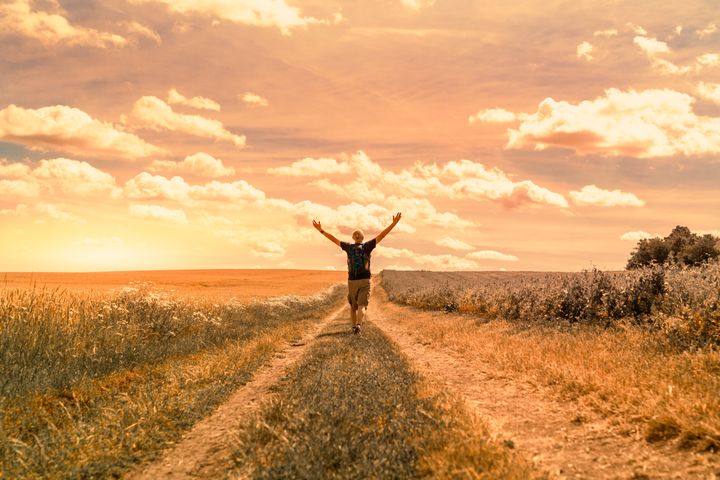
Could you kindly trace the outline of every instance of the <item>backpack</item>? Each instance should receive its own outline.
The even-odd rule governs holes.
[[[353,276],[357,276],[367,272],[369,265],[369,261],[362,244],[355,244],[350,246],[347,252],[349,273]]]

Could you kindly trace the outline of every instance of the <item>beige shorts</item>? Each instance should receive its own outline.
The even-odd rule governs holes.
[[[359,280],[348,280],[348,300],[353,309],[369,305],[368,303],[370,292],[370,279],[361,279]]]

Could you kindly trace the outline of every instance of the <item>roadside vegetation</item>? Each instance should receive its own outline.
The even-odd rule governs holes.
[[[563,398],[577,401],[579,406],[607,418],[624,434],[643,437],[649,442],[673,442],[678,448],[715,452],[720,451],[720,263],[710,262],[695,268],[653,266],[625,272],[603,272],[596,270],[575,274],[480,272],[454,273],[386,271],[382,273],[382,286],[391,300],[404,305],[441,312],[433,315],[406,316],[400,320],[428,341],[451,348],[471,361],[476,357],[491,362],[499,368],[522,373],[532,380],[551,387]],[[577,421],[583,421],[583,413],[577,413]]]
[[[229,478],[275,479],[280,478],[308,479],[421,478],[483,478],[524,479],[538,476],[506,447],[491,440],[484,426],[467,412],[462,404],[421,381],[385,336],[375,327],[367,324],[360,335],[351,335],[344,326],[332,325],[278,386],[275,395],[237,437],[235,455],[236,469]]]
[[[278,297],[245,305],[230,303],[221,304],[170,297],[144,289],[129,289],[115,296],[73,294],[59,290],[0,290],[0,478],[92,478],[118,476],[134,464],[156,458],[163,448],[173,443],[198,420],[207,415],[235,389],[249,380],[252,373],[271,358],[275,350],[288,341],[300,336],[308,327],[338,306],[343,298],[343,288],[340,284],[312,297]]]

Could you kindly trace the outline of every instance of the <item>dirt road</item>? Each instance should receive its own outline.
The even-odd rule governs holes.
[[[425,312],[396,305],[388,301],[383,288],[375,286],[369,312],[369,319],[389,336],[409,358],[412,364],[426,379],[440,384],[452,394],[461,397],[469,407],[484,420],[495,437],[518,450],[539,468],[548,472],[552,478],[623,479],[715,479],[720,477],[720,465],[717,456],[678,451],[669,447],[656,448],[646,443],[640,436],[628,437],[614,433],[607,420],[599,419],[576,420],[579,406],[554,400],[552,393],[517,374],[498,371],[496,366],[479,357],[463,356],[423,339],[413,328],[413,320],[421,316],[445,315],[443,313]]]

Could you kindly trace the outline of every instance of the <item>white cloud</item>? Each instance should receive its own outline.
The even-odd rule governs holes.
[[[709,53],[698,56],[696,59],[697,63],[700,67],[709,67],[720,66],[720,54],[714,53]]]
[[[195,115],[191,115],[174,112],[170,106],[159,98],[152,96],[144,96],[135,102],[131,115],[133,125],[158,131],[165,129],[217,140],[224,140],[232,142],[236,146],[245,146],[245,136],[236,135],[225,129],[220,121]]]
[[[30,174],[31,168],[27,164],[23,163],[15,162],[11,162],[6,159],[0,159],[0,178],[9,179],[20,179]]]
[[[21,144],[33,149],[66,151],[84,156],[93,155],[105,155],[128,159],[166,154],[164,150],[149,144],[133,134],[124,132],[111,124],[94,119],[80,109],[60,105],[44,107],[37,109],[26,109],[11,104],[0,111],[0,139]]]
[[[220,111],[221,107],[218,103],[210,99],[198,96],[190,98],[188,98],[181,94],[173,87],[168,93],[168,104],[178,104],[191,107],[198,109],[202,109],[214,111]]]
[[[41,160],[39,166],[32,171],[32,177],[48,181],[52,190],[59,190],[60,192],[81,195],[91,195],[115,191],[115,180],[113,176],[94,167],[86,162],[63,158],[56,158],[48,160]]]
[[[517,261],[520,259],[513,255],[503,253],[493,250],[480,250],[467,254],[466,257],[475,260],[485,260],[508,261]]]
[[[576,48],[576,54],[577,58],[582,58],[589,61],[593,59],[592,53],[593,49],[593,45],[586,41],[581,42]]]
[[[400,0],[401,4],[406,7],[415,10],[419,10],[434,5],[436,0]]]
[[[470,124],[478,122],[495,123],[504,123],[513,122],[522,119],[514,113],[501,108],[493,108],[480,111],[474,115],[470,116],[468,120]]]
[[[166,4],[171,11],[182,14],[199,14],[212,16],[217,19],[230,21],[235,23],[265,27],[276,27],[285,35],[289,35],[294,28],[305,28],[310,25],[337,23],[342,20],[342,15],[338,13],[334,15],[332,20],[324,20],[302,15],[299,8],[289,5],[283,0],[146,0],[130,0],[135,3],[143,3],[156,2]]]
[[[162,39],[160,35],[155,31],[150,28],[135,21],[128,22],[124,22],[120,24],[127,31],[128,35],[133,37],[133,43],[137,44],[137,38],[146,38],[152,41],[158,45],[162,43]]]
[[[530,115],[515,129],[509,129],[507,148],[533,147],[539,151],[551,146],[572,148],[581,153],[603,153],[609,155],[627,155],[646,158],[681,154],[694,155],[720,152],[720,118],[697,116],[692,109],[695,99],[687,94],[671,90],[623,91],[609,88],[603,97],[581,102],[577,105],[548,98],[541,102],[536,113]]]
[[[127,198],[138,199],[166,199],[180,201],[187,199],[190,187],[182,177],[175,176],[170,179],[159,175],[152,175],[146,172],[143,172],[126,182],[124,189],[124,193]]]
[[[217,181],[212,181],[204,185],[190,186],[190,198],[195,200],[237,202],[260,202],[265,200],[265,193],[257,189],[244,180],[239,180],[231,183],[225,183]]]
[[[643,36],[635,36],[634,43],[639,46],[642,51],[647,55],[651,62],[653,68],[663,74],[676,75],[681,75],[689,72],[693,69],[688,66],[679,66],[665,59],[657,57],[660,54],[666,54],[671,52],[667,44],[654,38],[650,38]]]
[[[645,202],[632,193],[624,192],[617,189],[612,191],[599,188],[594,185],[586,185],[579,191],[571,191],[570,196],[577,205],[597,206],[608,207],[622,206],[641,207],[645,205]]]
[[[623,233],[620,237],[621,240],[628,241],[634,241],[636,242],[643,239],[648,239],[658,237],[662,237],[662,235],[656,234],[651,234],[647,232],[640,230],[635,231],[631,231]]]
[[[42,11],[33,9],[30,0],[6,0],[0,6],[0,34],[13,33],[35,39],[48,46],[58,44],[77,45],[104,48],[111,46],[126,46],[129,41],[121,36],[114,34],[72,25],[67,19],[64,12],[57,2],[50,2],[55,8],[55,12]]]
[[[307,176],[316,177],[335,174],[346,174],[351,172],[351,166],[346,162],[339,162],[335,159],[331,158],[312,158],[308,157],[294,162],[289,166],[268,169],[268,173],[279,175],[296,176]]]
[[[234,175],[236,171],[231,167],[224,166],[221,160],[217,159],[206,153],[198,152],[198,153],[185,157],[185,159],[179,162],[160,160],[155,161],[147,168],[152,172],[185,173],[210,178],[215,178]]]
[[[469,198],[479,200],[495,200],[513,208],[525,203],[544,204],[566,208],[568,203],[563,196],[539,186],[528,180],[515,182],[509,179],[507,175],[498,169],[488,169],[482,164],[466,160],[452,161],[440,166],[434,163],[427,165],[420,163],[396,173],[385,169],[377,163],[372,161],[364,152],[359,151],[351,156],[344,155],[341,161],[333,162],[327,160],[326,165],[335,173],[347,170],[353,173],[353,179],[348,183],[342,184],[325,179],[318,180],[311,185],[357,201],[378,202],[391,200],[384,192],[392,192],[393,197],[419,198],[429,196],[449,197],[455,199]],[[321,173],[320,164],[312,162],[303,165],[296,163],[288,167],[273,169],[273,173],[291,175],[296,174],[313,175]]]
[[[640,26],[630,22],[629,21],[626,25],[629,30],[630,30],[637,35],[646,36],[648,33],[644,28]]]
[[[700,82],[696,89],[698,95],[703,98],[711,101],[719,105],[720,105],[720,84]]]
[[[441,246],[455,250],[473,250],[474,248],[473,246],[467,243],[457,239],[450,237],[445,237],[435,242],[437,245]]]
[[[696,35],[697,33],[698,37],[703,38],[711,35],[717,32],[718,28],[716,24],[712,23],[711,23],[702,29],[700,29],[696,30]]]
[[[37,197],[40,193],[40,187],[37,183],[24,180],[11,179],[11,180],[0,179],[0,197],[8,197],[12,198],[19,197]]]
[[[618,35],[618,30],[616,29],[607,29],[605,30],[599,30],[594,32],[592,36],[599,37],[607,37],[605,38],[616,36]]]
[[[264,241],[262,242],[256,242],[252,245],[251,249],[251,253],[257,257],[266,258],[276,259],[284,257],[286,253],[284,246],[276,242],[268,241]]]
[[[633,38],[633,42],[641,48],[646,54],[651,55],[656,55],[662,53],[667,53],[671,52],[666,42],[658,41],[658,40],[654,38],[650,38],[642,36],[637,36]]]
[[[416,264],[419,269],[428,270],[432,269],[443,270],[473,270],[478,268],[478,264],[473,260],[449,254],[435,255],[425,254],[421,254],[408,249],[399,249],[380,245],[376,248],[373,254],[381,258],[410,260]]]
[[[253,105],[265,107],[269,105],[269,101],[265,98],[259,95],[255,94],[251,92],[246,92],[240,96],[243,101]]]
[[[179,209],[172,209],[156,205],[130,204],[129,209],[131,217],[145,219],[160,220],[183,224],[187,223],[187,217],[184,211]]]
[[[6,216],[25,217],[35,217],[35,223],[43,224],[50,220],[64,223],[81,224],[85,223],[85,220],[71,213],[64,210],[64,206],[41,202],[31,206],[23,204],[19,204],[13,209],[6,209],[0,210],[0,215]]]

